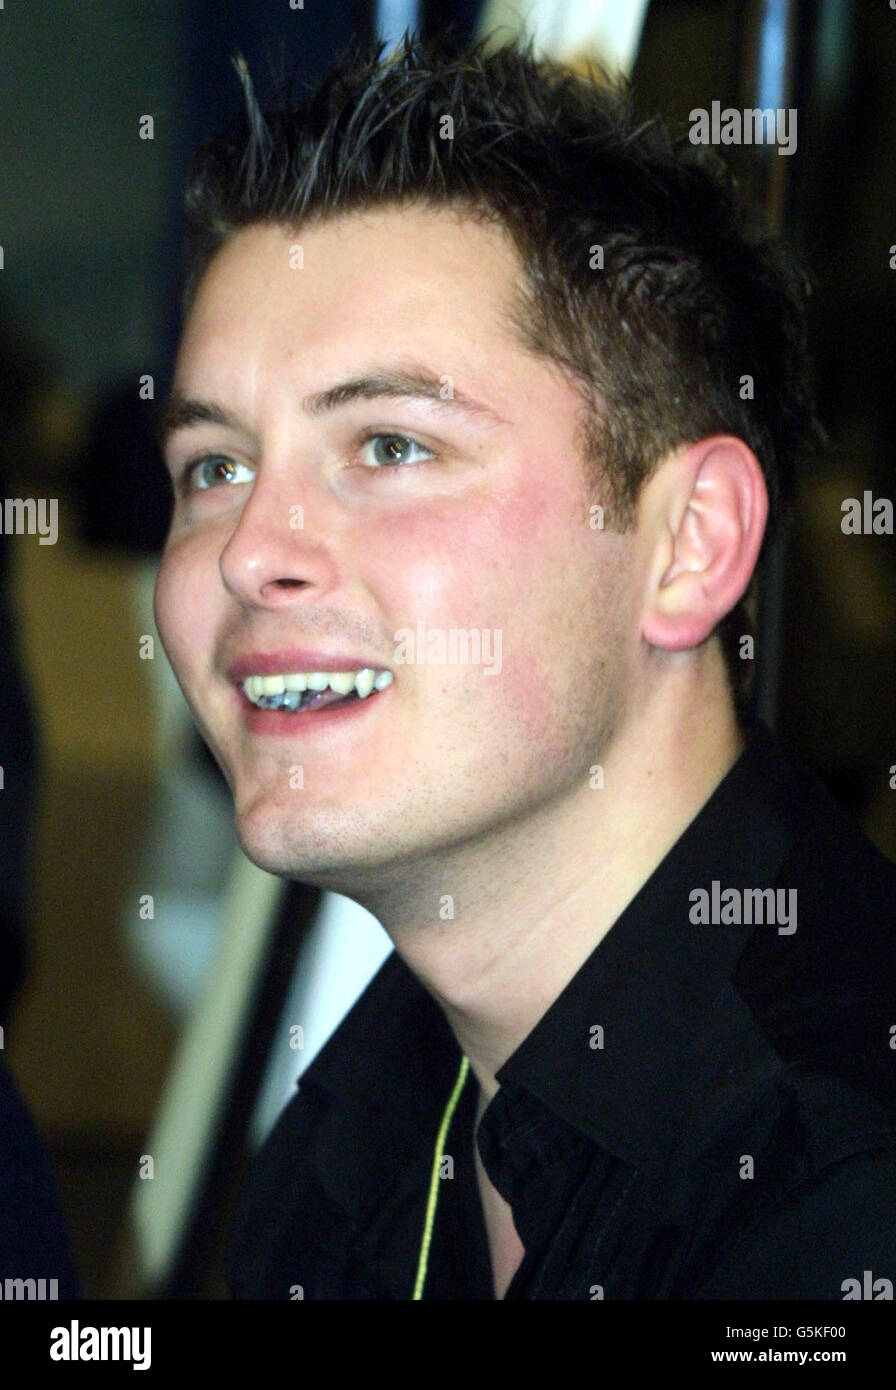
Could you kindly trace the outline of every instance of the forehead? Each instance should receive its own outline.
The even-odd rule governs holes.
[[[257,346],[261,335],[310,361],[337,341],[342,349],[378,347],[423,349],[447,359],[457,353],[487,369],[489,353],[500,347],[519,348],[508,316],[524,278],[521,262],[510,238],[499,226],[452,209],[390,206],[379,210],[337,216],[292,230],[276,225],[252,225],[234,236],[213,258],[196,294],[181,343],[180,367],[190,364],[196,356]]]

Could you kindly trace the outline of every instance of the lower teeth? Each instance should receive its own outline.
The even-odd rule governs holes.
[[[319,703],[316,697],[323,693],[314,691],[300,692],[287,691],[282,693],[261,697],[254,702],[260,709],[293,712],[305,708],[315,703]],[[357,692],[352,691],[338,701],[329,701],[325,707],[329,707],[357,697]]]

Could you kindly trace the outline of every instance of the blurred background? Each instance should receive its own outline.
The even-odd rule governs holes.
[[[236,846],[228,794],[193,728],[154,631],[150,598],[167,519],[168,487],[153,436],[177,349],[182,186],[191,151],[236,111],[238,90],[229,55],[244,52],[263,98],[271,75],[298,63],[311,83],[353,35],[399,36],[406,24],[428,35],[453,22],[456,43],[524,17],[546,50],[573,61],[594,51],[630,71],[641,108],[686,126],[692,107],[798,106],[798,148],[792,159],[741,149],[739,172],[795,241],[812,276],[811,327],[825,445],[805,466],[790,540],[776,552],[763,605],[769,637],[761,651],[759,705],[793,755],[816,769],[884,853],[896,860],[896,609],[893,535],[843,535],[841,502],[867,492],[896,501],[896,178],[896,12],[866,0],[656,0],[646,3],[393,3],[317,0],[306,9],[285,0],[46,0],[30,5],[8,0],[0,23],[0,498],[58,498],[58,543],[0,532],[0,1011],[2,1056],[26,1097],[52,1161],[77,1263],[87,1296],[223,1297],[221,1250],[241,1173],[309,1062],[390,949],[381,927],[346,900],[274,880],[249,865]]]

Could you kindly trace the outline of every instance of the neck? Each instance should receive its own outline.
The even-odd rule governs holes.
[[[580,789],[480,841],[440,854],[438,866],[420,865],[413,882],[367,906],[380,918],[410,968],[439,1003],[480,1085],[480,1108],[497,1092],[496,1072],[530,1032],[663,859],[732,766],[744,744],[727,698],[712,707],[698,704],[696,689],[682,689],[678,718],[668,719],[669,703],[650,701],[601,754],[604,789],[592,789],[586,773]],[[463,911],[434,928],[421,906],[440,900],[447,887]],[[657,711],[666,709],[666,725],[661,727]]]

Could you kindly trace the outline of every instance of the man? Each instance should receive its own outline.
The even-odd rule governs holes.
[[[339,66],[303,107],[259,112],[246,73],[244,126],[202,152],[187,195],[194,233],[184,334],[164,426],[176,506],[156,593],[158,629],[196,718],[232,789],[242,846],[265,869],[354,896],[383,922],[397,949],[303,1078],[250,1175],[230,1247],[230,1280],[238,1298],[840,1298],[865,1269],[891,1279],[896,1265],[896,1124],[892,1088],[892,942],[896,873],[850,825],[821,786],[737,717],[750,643],[744,604],[772,515],[789,493],[794,454],[811,423],[799,282],[782,251],[749,226],[723,173],[655,126],[639,129],[622,94],[538,65],[527,47],[453,60],[409,42],[388,62],[375,53]]]

